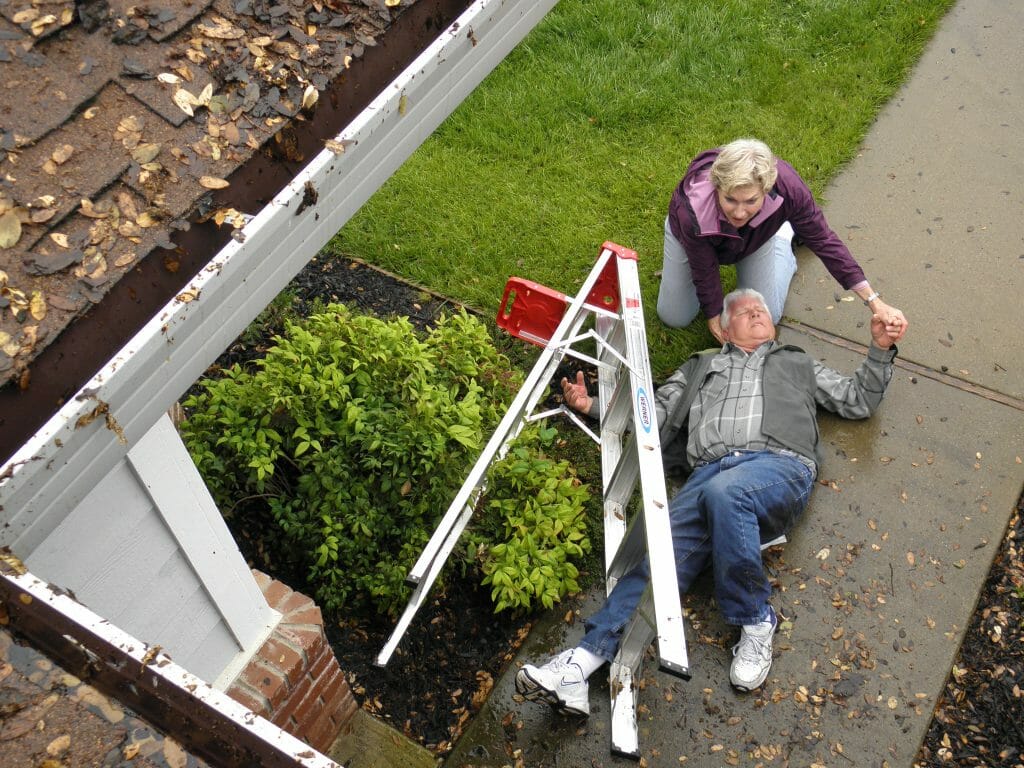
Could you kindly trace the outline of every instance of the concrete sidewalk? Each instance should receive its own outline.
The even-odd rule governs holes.
[[[693,679],[681,681],[646,665],[640,701],[640,744],[646,766],[911,766],[1024,482],[1024,310],[1024,230],[1019,223],[1024,206],[1024,70],[1019,53],[1024,5],[993,0],[964,0],[951,10],[905,87],[879,117],[858,157],[828,190],[825,208],[831,225],[847,242],[887,301],[903,309],[911,322],[894,381],[879,414],[865,423],[822,417],[827,459],[805,520],[781,554],[768,560],[778,586],[773,602],[786,619],[776,641],[776,662],[761,692],[737,696],[727,682],[733,631],[721,622],[704,588],[686,600],[693,611],[688,629]],[[599,673],[591,684],[592,715],[585,721],[557,717],[540,705],[513,701],[514,670],[577,641],[583,626],[554,622],[535,631],[445,765],[450,766],[610,766],[633,762],[611,756],[607,683]],[[846,301],[814,256],[803,253],[780,336],[840,370],[853,371],[868,337],[866,309],[857,301]],[[593,611],[603,596],[603,585],[582,600],[581,616]]]

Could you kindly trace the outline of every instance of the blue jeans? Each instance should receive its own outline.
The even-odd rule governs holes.
[[[770,586],[763,567],[760,545],[788,532],[807,504],[813,484],[812,468],[794,457],[767,451],[734,451],[715,461],[697,466],[669,506],[679,591],[685,594],[709,562],[713,569],[715,598],[727,624],[752,625],[766,618]],[[620,579],[600,610],[585,621],[586,633],[578,645],[606,659],[613,660],[623,631],[635,611],[651,576],[646,560]]]
[[[759,248],[736,263],[738,288],[753,288],[763,295],[774,323],[778,323],[781,317],[791,281],[797,270],[797,263],[792,247],[793,230],[789,222],[785,222],[775,235]],[[685,327],[693,321],[700,308],[688,258],[682,245],[674,236],[666,217],[664,232],[664,248],[662,274],[657,303],[657,313],[662,322],[671,327]]]

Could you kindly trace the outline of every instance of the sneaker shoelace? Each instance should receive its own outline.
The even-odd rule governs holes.
[[[734,655],[739,655],[742,661],[755,662],[766,657],[770,643],[771,634],[769,633],[763,636],[756,635],[748,632],[744,632],[744,638],[734,646]]]

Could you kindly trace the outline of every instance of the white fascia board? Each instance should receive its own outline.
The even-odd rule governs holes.
[[[132,636],[32,574],[20,568],[14,571],[0,569],[0,596],[16,593],[20,599],[13,622],[17,626],[19,613],[30,611],[47,624],[52,631],[62,631],[67,624],[73,627],[72,634],[62,634],[64,642],[75,647],[91,661],[93,670],[106,680],[108,670],[121,679],[130,678],[132,668],[139,668],[128,684],[133,695],[160,698],[165,716],[176,711],[182,704],[199,718],[200,728],[208,728],[207,733],[175,735],[188,744],[188,735],[202,742],[202,736],[229,739],[242,746],[263,745],[271,752],[273,765],[285,765],[297,768],[342,768],[339,764],[241,704],[176,663],[157,645],[151,646]],[[53,618],[58,618],[61,630],[54,630]]]
[[[0,543],[26,556],[122,457],[363,204],[558,1],[554,0],[477,0],[335,138],[348,146],[341,155],[325,149],[241,230],[244,242],[232,241],[170,302],[10,459],[0,475]],[[317,191],[318,201],[297,214],[309,183]],[[106,412],[88,422],[97,407]]]

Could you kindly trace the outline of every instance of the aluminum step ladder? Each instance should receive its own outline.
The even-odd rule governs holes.
[[[623,637],[610,671],[612,753],[635,758],[640,756],[636,716],[637,681],[646,651],[656,639],[660,669],[683,678],[690,678],[680,599],[676,578],[664,474],[635,252],[611,242],[605,242],[595,264],[575,298],[515,276],[507,282],[496,323],[508,333],[543,348],[539,358],[406,579],[415,588],[405,610],[375,663],[386,666],[470,519],[484,487],[488,467],[503,456],[509,444],[527,423],[563,413],[601,447],[606,587],[609,594],[621,576],[648,557],[653,578]],[[590,364],[597,368],[600,409],[600,434],[596,434],[580,416],[564,405],[535,414],[536,407],[566,355]],[[639,478],[641,489],[642,509],[629,520],[628,509]],[[587,354],[576,347],[582,344],[593,345],[597,354]]]

